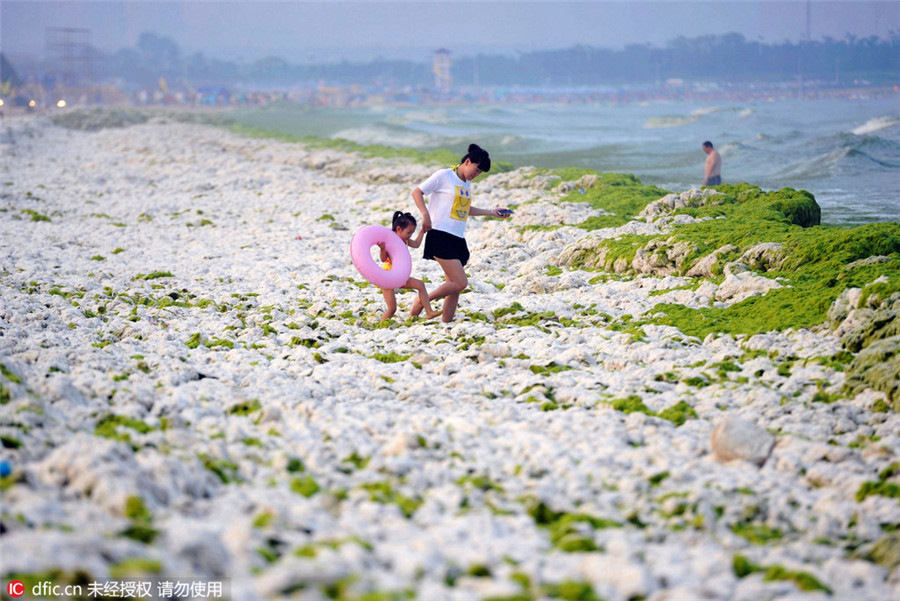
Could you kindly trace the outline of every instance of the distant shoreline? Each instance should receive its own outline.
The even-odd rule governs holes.
[[[440,106],[532,104],[548,103],[561,104],[622,104],[689,101],[702,103],[774,101],[792,99],[815,101],[837,99],[862,101],[900,97],[900,86],[876,86],[832,87],[814,83],[782,82],[767,84],[710,84],[696,83],[671,83],[663,86],[622,88],[502,86],[461,87],[446,94],[435,94],[428,90],[412,91],[406,88],[363,91],[356,85],[305,87],[275,86],[255,89],[239,86],[232,88],[222,87],[223,95],[212,100],[200,100],[191,92],[166,93],[150,90],[133,93],[130,99],[111,102],[74,102],[73,98],[90,96],[84,89],[36,93],[37,107],[17,106],[8,98],[0,108],[0,118],[29,114],[41,115],[80,108],[104,107],[109,108],[181,108],[206,112],[245,107],[263,107],[279,104],[338,109],[369,108],[383,106]],[[66,100],[65,108],[56,108],[58,99]]]

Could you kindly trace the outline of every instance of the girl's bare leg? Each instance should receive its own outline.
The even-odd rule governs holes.
[[[442,307],[442,321],[446,323],[452,321],[456,311],[460,294],[468,286],[468,281],[462,263],[456,259],[451,260],[437,259],[445,273],[446,281],[429,295],[431,299],[443,297],[444,301]]]
[[[410,313],[410,317],[416,317],[423,307],[427,318],[431,319],[441,314],[441,311],[433,310],[423,281],[415,278],[409,278],[403,288],[416,290],[418,294]],[[415,310],[418,302],[418,310]]]
[[[427,296],[431,300],[445,298],[442,308],[443,321],[448,322],[452,320],[458,303],[459,294],[467,287],[468,281],[461,262],[456,259],[448,260],[437,258],[437,261],[444,271],[446,281]],[[413,303],[410,315],[415,316],[419,314],[424,306],[418,298]]]
[[[381,317],[381,321],[389,319],[395,314],[397,308],[395,291],[392,289],[382,289],[382,291],[387,307]]]

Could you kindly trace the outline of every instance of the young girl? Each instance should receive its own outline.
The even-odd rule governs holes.
[[[450,322],[454,317],[460,294],[468,285],[464,267],[470,256],[464,236],[466,222],[469,216],[482,216],[489,215],[502,218],[510,217],[511,211],[503,209],[482,209],[471,205],[470,181],[491,168],[491,161],[488,153],[476,144],[471,144],[456,169],[444,169],[435,173],[412,192],[413,200],[423,216],[423,231],[427,232],[423,257],[436,260],[444,271],[445,282],[428,296],[429,300],[444,298],[442,310],[442,322]],[[411,310],[411,315],[418,314],[426,304],[416,300]],[[430,195],[428,207],[425,203],[424,195]]]
[[[400,211],[396,211],[393,216],[392,223],[392,229],[409,247],[416,248],[420,246],[424,233],[424,229],[420,231],[417,237],[413,240],[411,238],[416,229],[417,224],[415,218],[409,213],[404,213]],[[415,316],[424,308],[429,319],[435,317],[442,312],[433,310],[430,304],[428,294],[423,281],[415,278],[410,277],[401,288],[406,289],[415,289],[418,293],[417,302],[419,306],[418,310],[410,316]],[[382,291],[387,307],[381,318],[383,320],[387,320],[393,316],[397,308],[395,290],[383,288]],[[385,264],[384,269],[389,270],[391,266],[391,260],[385,248],[384,243],[379,243],[381,261]]]

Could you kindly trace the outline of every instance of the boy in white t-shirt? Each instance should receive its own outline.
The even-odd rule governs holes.
[[[489,153],[475,144],[471,144],[456,169],[444,169],[436,172],[412,192],[413,198],[423,217],[423,228],[426,232],[423,257],[437,261],[445,273],[445,282],[429,294],[429,300],[444,298],[442,309],[442,322],[450,322],[454,317],[460,294],[468,285],[464,267],[470,256],[464,236],[466,223],[469,216],[493,216],[503,218],[509,217],[511,212],[504,209],[483,209],[472,206],[470,182],[482,173],[490,170],[491,164]],[[417,298],[410,313],[417,314],[423,309]],[[426,207],[425,195],[431,196]]]

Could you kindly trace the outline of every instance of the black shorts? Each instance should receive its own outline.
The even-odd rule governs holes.
[[[427,259],[459,260],[464,267],[468,261],[470,255],[465,239],[439,230],[429,230],[426,235],[425,240],[423,256]]]
[[[709,178],[707,184],[705,185],[710,186],[722,185],[721,175],[716,175]]]

